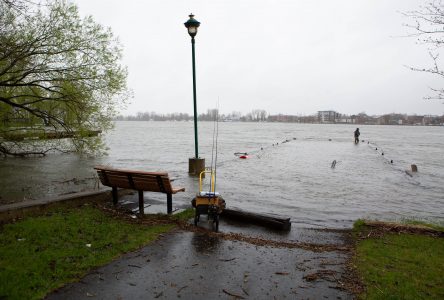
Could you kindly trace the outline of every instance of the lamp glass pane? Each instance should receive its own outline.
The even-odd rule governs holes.
[[[197,32],[197,27],[191,26],[187,28],[189,29],[188,30],[189,34],[196,34]]]

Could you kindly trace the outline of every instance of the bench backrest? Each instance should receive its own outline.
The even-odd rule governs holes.
[[[168,176],[168,173],[156,172],[147,172],[131,170],[112,169],[105,167],[98,166],[94,168],[97,170],[101,183],[106,186],[124,188],[147,191],[166,193],[173,193],[171,182]]]

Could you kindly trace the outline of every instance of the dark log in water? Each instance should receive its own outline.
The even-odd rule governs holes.
[[[240,210],[224,209],[221,216],[226,219],[230,219],[242,222],[247,222],[258,225],[280,230],[291,230],[291,225],[290,218],[285,218],[267,215],[250,212]]]

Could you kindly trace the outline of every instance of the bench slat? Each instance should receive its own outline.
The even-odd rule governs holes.
[[[99,166],[95,167],[98,173],[99,178],[103,185],[107,186],[139,190],[174,194],[186,190],[183,188],[174,188],[172,187],[170,178],[168,177],[168,173],[160,172],[149,172],[130,170],[125,170],[115,169]]]
[[[109,172],[114,172],[112,171],[119,173],[139,174],[148,175],[155,175],[153,176],[159,175],[168,177],[168,173],[164,172],[149,172],[137,170],[118,169],[116,169],[104,166],[97,166],[93,169]]]

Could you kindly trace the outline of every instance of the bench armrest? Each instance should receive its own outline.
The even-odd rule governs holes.
[[[179,188],[172,188],[172,193],[174,194],[178,192],[184,192],[185,190],[185,188],[181,187]]]

